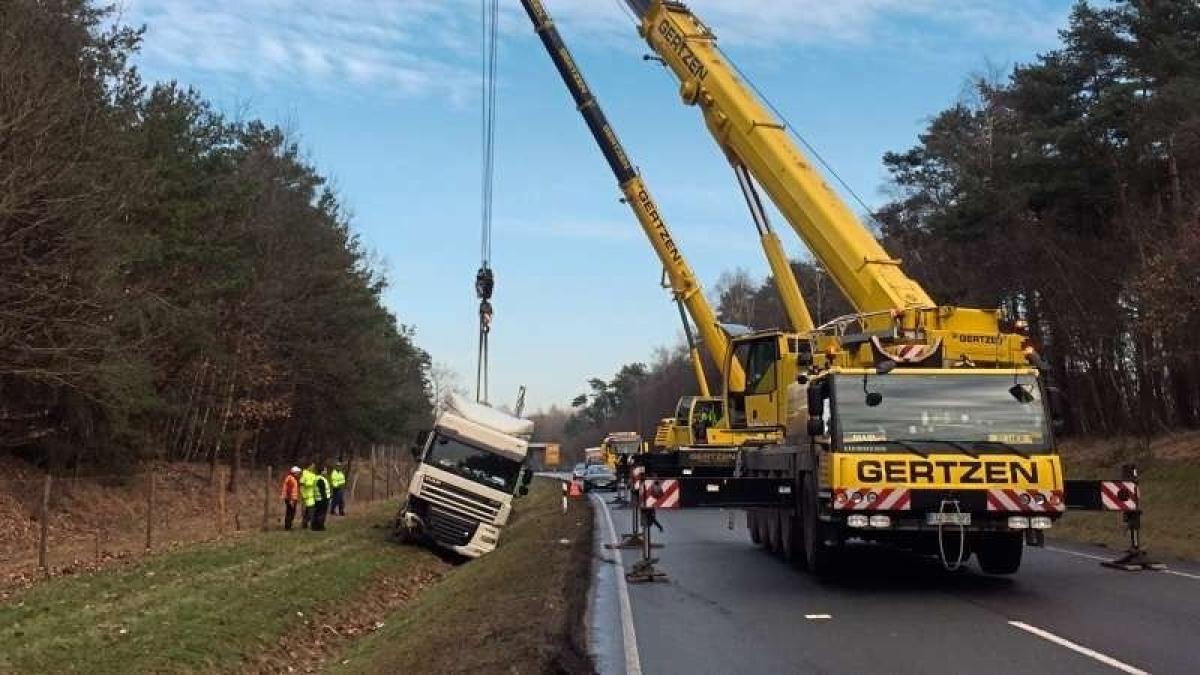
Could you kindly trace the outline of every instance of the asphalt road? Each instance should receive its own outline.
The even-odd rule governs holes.
[[[990,577],[972,567],[948,573],[935,561],[881,548],[852,550],[833,579],[816,580],[750,543],[740,511],[730,531],[728,511],[659,511],[665,529],[659,567],[670,575],[667,582],[628,585],[627,627],[622,625],[618,564],[600,542],[590,623],[597,666],[603,673],[915,673],[1200,673],[1200,568],[1172,566],[1173,572],[1123,572],[1102,568],[1092,556],[1113,557],[1107,550],[1051,544],[1055,550],[1027,549],[1022,569],[1013,577]],[[629,511],[611,510],[616,532],[628,531]],[[597,536],[609,537],[604,511],[597,509]],[[626,570],[639,555],[628,551],[621,553]]]

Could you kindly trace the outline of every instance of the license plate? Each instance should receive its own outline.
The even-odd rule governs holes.
[[[966,526],[971,524],[971,513],[944,512],[940,513],[927,513],[927,524],[932,525],[947,525]]]

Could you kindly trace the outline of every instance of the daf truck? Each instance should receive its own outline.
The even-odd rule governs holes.
[[[433,428],[413,450],[417,464],[397,519],[398,534],[403,541],[430,543],[469,558],[476,558],[494,550],[511,515],[514,497],[527,494],[532,472],[527,467],[528,439],[533,429],[533,423],[457,397],[452,397],[449,408],[439,416]]]

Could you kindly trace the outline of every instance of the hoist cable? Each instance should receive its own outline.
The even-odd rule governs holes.
[[[494,290],[494,274],[491,267],[493,204],[494,199],[496,118],[497,106],[496,92],[499,9],[499,0],[481,0],[481,209],[480,266],[475,279],[476,294],[480,301],[478,317],[479,323],[479,336],[477,362],[476,401],[487,404],[489,379],[489,338],[493,309],[490,301]]]

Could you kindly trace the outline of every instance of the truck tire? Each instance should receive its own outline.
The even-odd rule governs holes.
[[[792,511],[779,509],[780,518],[782,553],[783,558],[790,563],[794,563],[800,557],[799,553],[801,546],[798,519]]]
[[[835,550],[825,543],[821,525],[818,515],[818,492],[815,477],[812,473],[806,473],[802,480],[801,503],[804,563],[806,569],[812,574],[818,576],[826,575],[831,571]]]
[[[767,541],[767,547],[770,552],[774,554],[779,554],[782,549],[780,521],[778,514],[778,509],[766,509],[763,513],[765,524],[764,528]]]
[[[750,508],[746,510],[747,530],[748,528],[751,540],[753,544],[758,545],[762,543],[762,538],[759,526],[760,517],[756,509]]]
[[[988,536],[977,543],[975,547],[975,551],[981,570],[988,574],[1004,575],[1016,573],[1021,565],[1024,545],[1024,536],[1020,533],[1002,533]]]

